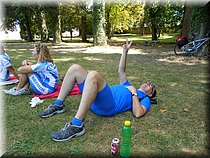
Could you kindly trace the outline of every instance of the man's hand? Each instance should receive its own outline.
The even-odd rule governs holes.
[[[123,46],[123,52],[128,52],[129,48],[130,49],[132,42],[132,40],[129,44],[128,42],[128,38],[126,38],[126,42]]]
[[[136,93],[136,88],[133,86],[128,86],[126,87],[132,94],[135,93]]]

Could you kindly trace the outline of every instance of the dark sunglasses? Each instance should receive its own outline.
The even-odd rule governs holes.
[[[148,82],[145,83],[148,84],[152,90],[152,93],[154,93],[155,87],[154,85]]]
[[[39,55],[40,51],[40,44],[36,44],[38,45],[35,45],[36,50]]]

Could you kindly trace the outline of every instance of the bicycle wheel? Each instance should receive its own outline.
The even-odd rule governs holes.
[[[174,49],[174,53],[177,55],[185,55],[186,53],[190,53],[186,51],[187,49],[186,50],[187,46],[187,45],[182,46],[184,47],[178,48],[180,47],[176,44],[175,43]]]
[[[210,45],[208,44],[205,48],[205,53],[209,58],[210,56]]]
[[[183,53],[182,52],[178,45],[176,44],[175,43],[174,50],[175,55],[179,55]]]

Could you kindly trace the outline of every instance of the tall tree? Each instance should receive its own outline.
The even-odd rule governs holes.
[[[77,28],[81,27],[80,26],[80,16],[79,12],[80,10],[77,5],[73,2],[67,3],[68,2],[64,3],[66,2],[62,3],[61,8],[60,6],[61,12],[60,10],[61,14],[62,30],[63,31],[68,31],[70,32],[71,40],[73,36],[72,35],[72,29]]]
[[[56,5],[49,6],[46,8],[51,20],[50,19],[52,30],[53,38],[53,42],[56,43],[60,43],[62,42],[61,35],[61,23],[60,8],[60,4],[54,4]]]
[[[106,26],[108,39],[111,39],[112,35],[113,37],[114,32],[118,32],[121,33],[125,31],[130,31],[134,24],[138,23],[141,19],[141,15],[143,11],[143,4],[141,0],[136,0],[133,2],[132,3],[129,1],[116,0],[115,2],[110,3],[106,3],[105,14],[106,12]]]
[[[151,25],[152,31],[152,40],[157,40],[158,35],[156,34],[164,33],[168,31],[167,29],[173,30],[171,29],[176,28],[180,25],[183,14],[183,3],[173,2],[168,1],[164,2],[156,0],[152,0],[154,1],[146,1],[144,16],[144,21],[147,26]]]
[[[210,20],[210,2],[207,3],[199,4],[194,4],[191,6],[192,10],[190,16],[190,33],[196,33],[194,32],[198,33],[198,37],[200,38],[205,37],[206,32],[210,29],[210,26],[206,24],[208,24]]]
[[[107,45],[105,29],[105,0],[93,0],[93,42],[94,46],[98,46],[98,45],[102,46]]]
[[[46,25],[46,22],[44,10],[44,6],[36,6],[37,17],[38,21],[39,30],[41,35],[41,41],[47,41],[49,38],[48,33],[48,29]]]
[[[82,0],[78,7],[79,12],[81,16],[81,28],[80,26],[81,32],[82,42],[86,42],[87,40],[87,16],[89,11],[88,10],[88,5],[90,2],[86,0]]]
[[[29,42],[33,41],[32,29],[33,21],[34,10],[33,6],[24,5],[17,3],[15,4],[8,4],[6,5],[5,14],[5,20],[4,22],[7,29],[13,30],[14,27],[15,29],[15,25],[18,24],[20,25],[21,32],[22,36],[21,36],[22,38],[24,34],[24,39],[28,40]]]
[[[30,14],[31,16],[30,12],[30,10],[31,12],[30,7],[24,7],[22,8],[23,10],[23,14],[25,23],[24,24],[25,27],[28,35],[28,40],[29,42],[33,41],[33,37],[31,31],[31,22],[32,24],[31,19]]]
[[[88,6],[90,2],[91,1],[85,0],[83,0],[79,2],[75,1],[67,2],[62,4],[61,9],[62,30],[65,31],[70,31],[71,35],[71,39],[72,37],[72,30],[76,28],[80,30],[80,34],[83,42],[86,42],[87,40],[87,35],[88,25],[91,25],[88,14],[91,12],[89,7]]]
[[[191,7],[189,1],[190,0],[185,0],[184,9],[184,13],[182,25],[181,35],[184,36],[188,37],[190,30],[190,21]]]
[[[152,5],[149,1],[146,1],[145,10],[145,14],[148,14],[149,16],[150,21],[152,30],[152,40],[157,40],[157,30],[158,28],[157,29],[158,25],[158,14],[160,14],[162,8],[161,8],[160,4],[154,2]]]

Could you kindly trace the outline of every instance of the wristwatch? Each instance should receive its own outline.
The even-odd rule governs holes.
[[[132,93],[132,96],[137,96],[137,93]]]

